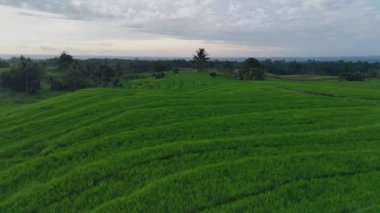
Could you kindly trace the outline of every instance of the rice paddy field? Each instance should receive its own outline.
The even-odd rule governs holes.
[[[364,82],[345,82],[332,79],[318,79],[310,81],[274,79],[265,81],[240,82],[219,77],[214,79],[205,74],[186,72],[159,80],[147,78],[127,82],[121,89],[90,89],[43,98],[27,103],[10,103],[0,100],[0,212],[380,212],[380,81],[376,80]]]

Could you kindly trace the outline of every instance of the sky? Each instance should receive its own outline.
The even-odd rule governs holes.
[[[203,47],[214,57],[238,57],[255,56],[259,57],[308,56],[380,56],[380,0],[174,0],[0,0],[0,54],[48,54],[58,55],[64,50],[75,55],[132,56],[190,57],[197,48]]]

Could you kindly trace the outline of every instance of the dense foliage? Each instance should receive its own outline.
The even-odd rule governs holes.
[[[241,80],[263,80],[265,79],[265,75],[266,69],[263,65],[263,64],[258,61],[257,59],[253,58],[249,58],[245,60],[243,67],[240,71],[239,74]]]
[[[229,61],[224,61],[226,62],[221,62],[218,64],[218,68],[217,69],[220,74],[227,76],[232,76],[236,75],[235,68],[234,64],[233,63]]]
[[[8,62],[0,58],[0,68],[8,68],[10,66]]]
[[[266,60],[263,62],[269,73],[280,75],[292,75],[307,74],[318,75],[339,76],[347,80],[365,80],[369,78],[375,78],[379,76],[380,70],[380,63],[356,62],[347,62],[343,61],[329,62],[310,60],[302,62],[279,60],[271,61],[273,60]]]
[[[356,62],[346,62],[342,61],[332,62],[327,62],[311,60],[302,62],[279,60],[270,60],[260,61],[254,58],[249,58],[242,62],[236,61],[223,61],[215,60],[211,61],[205,49],[200,48],[193,57],[193,60],[176,59],[174,60],[150,60],[98,59],[78,60],[64,51],[58,58],[43,60],[33,61],[23,58],[12,58],[8,60],[0,60],[0,86],[9,88],[14,90],[27,92],[31,94],[37,92],[41,87],[41,81],[50,85],[50,89],[56,91],[66,90],[67,91],[73,91],[86,88],[107,87],[121,87],[126,81],[141,78],[141,76],[147,73],[153,73],[153,76],[157,79],[165,78],[167,72],[178,73],[180,69],[197,69],[201,72],[207,68],[212,78],[218,75],[226,76],[230,78],[242,80],[264,80],[267,73],[278,75],[316,75],[339,76],[341,79],[351,81],[362,81],[380,77],[380,63]]]
[[[19,60],[19,64],[11,69],[11,70],[0,73],[0,86],[8,88],[19,91],[23,91],[31,94],[35,93],[37,90],[41,89],[41,82],[43,78],[43,72],[40,66],[32,61],[30,58],[25,58],[21,56]]]

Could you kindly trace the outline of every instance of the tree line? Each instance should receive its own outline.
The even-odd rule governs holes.
[[[379,73],[380,67],[379,63],[357,62],[346,62],[342,61],[332,62],[327,62],[311,60],[305,62],[301,62],[280,60],[270,60],[260,61],[255,58],[249,58],[244,61],[227,61],[211,60],[206,50],[200,47],[194,54],[192,60],[179,59],[171,60],[141,60],[137,59],[133,60],[115,59],[93,59],[81,60],[75,59],[69,54],[64,52],[58,57],[45,60],[40,60],[34,61],[28,58],[22,56],[18,58],[14,57],[8,60],[0,60],[0,68],[4,68],[0,73],[0,86],[32,94],[41,89],[43,82],[47,84],[51,90],[61,90],[74,91],[80,89],[92,87],[120,87],[124,81],[143,77],[143,73],[151,73],[157,79],[165,78],[166,73],[170,71],[177,74],[183,68],[195,69],[199,72],[205,72],[209,71],[210,77],[215,77],[219,75],[238,80],[265,80],[267,73],[282,75],[307,74],[339,76],[343,79],[353,81],[366,80],[370,78],[379,77]]]
[[[307,74],[318,75],[337,76],[343,79],[351,81],[360,81],[379,77],[380,66],[379,62],[373,63],[358,61],[359,62],[342,61],[344,60],[328,62],[324,61],[309,60],[305,62],[290,61],[280,60],[266,60],[262,62],[266,66],[269,73],[280,75],[294,75]]]
[[[10,67],[10,64],[6,61],[0,58],[0,68],[6,68]]]
[[[41,68],[38,64],[33,62],[30,58],[26,58],[22,56],[19,59],[19,63],[8,71],[2,72],[0,74],[0,86],[9,88],[18,91],[23,91],[33,95],[37,90],[41,89],[41,82],[44,74]]]

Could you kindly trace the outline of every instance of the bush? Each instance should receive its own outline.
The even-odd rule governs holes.
[[[342,78],[348,81],[364,81],[368,79],[368,74],[364,72],[358,71],[353,71],[355,72],[351,72],[345,73],[343,74]]]
[[[85,70],[81,67],[79,63],[75,63],[71,65],[70,64],[69,68],[64,71],[61,77],[62,81],[63,84],[65,89],[73,91],[85,88],[94,87],[101,85],[105,85],[108,83],[97,79],[93,76],[88,76],[88,75]]]
[[[119,78],[117,78],[117,77],[113,79],[111,83],[112,85],[112,87],[122,87],[122,84]]]
[[[208,75],[210,75],[210,77],[216,77],[217,75],[217,73],[216,72],[212,72]]]
[[[157,79],[161,79],[165,78],[165,73],[163,72],[159,72],[161,73],[154,73],[153,76]]]
[[[64,86],[64,85],[60,80],[56,80],[52,77],[51,76],[49,80],[50,82],[50,88],[51,90],[60,91],[68,89]]]

